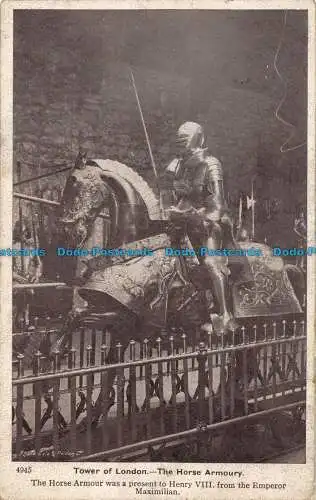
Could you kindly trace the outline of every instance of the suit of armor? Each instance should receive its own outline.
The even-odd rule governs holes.
[[[198,124],[191,122],[185,122],[178,131],[176,145],[178,149],[177,156],[167,167],[167,173],[171,176],[173,183],[174,196],[176,204],[170,210],[170,220],[175,223],[180,221],[185,222],[187,233],[194,247],[206,247],[214,250],[224,248],[237,248],[232,233],[232,226],[224,196],[222,167],[220,161],[208,153],[207,149],[203,148],[204,140],[203,130]],[[208,276],[207,282],[212,290],[218,312],[221,316],[224,331],[234,326],[228,302],[227,278],[229,274],[228,258],[223,256],[206,256],[199,257],[201,264],[205,269]]]

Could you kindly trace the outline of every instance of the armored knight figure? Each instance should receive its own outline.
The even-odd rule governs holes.
[[[204,133],[202,128],[199,124],[192,122],[185,122],[178,130],[176,140],[176,157],[167,168],[167,172],[172,179],[173,183],[174,196],[176,203],[170,210],[170,219],[174,226],[180,222],[185,224],[186,230],[193,247],[206,247],[214,250],[224,248],[238,248],[233,238],[232,227],[224,195],[222,166],[219,160],[209,154],[208,150],[204,145]],[[206,271],[207,286],[212,292],[220,320],[220,328],[226,331],[236,326],[234,322],[228,296],[228,277],[231,272],[229,260],[232,258],[205,255],[199,258],[201,264]],[[244,258],[239,257],[239,267],[237,278],[238,282],[248,282],[252,280],[251,271]]]

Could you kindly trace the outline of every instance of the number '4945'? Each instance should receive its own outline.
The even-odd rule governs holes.
[[[19,473],[31,473],[32,471],[32,467],[30,466],[19,466],[18,468],[17,466],[16,472]]]

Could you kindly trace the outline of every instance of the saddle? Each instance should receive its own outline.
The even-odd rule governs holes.
[[[78,291],[80,296],[89,303],[102,303],[107,295],[140,317],[150,317],[151,321],[162,326],[162,320],[161,315],[171,286],[183,286],[192,291],[207,288],[199,261],[195,255],[188,255],[184,257],[177,255],[166,255],[165,248],[171,248],[172,244],[170,237],[164,233],[127,244],[124,249],[140,250],[146,248],[153,250],[153,255],[139,256],[124,255],[111,257],[103,256],[91,257],[86,263],[88,270],[88,279]],[[234,317],[239,318],[299,313],[303,312],[286,273],[282,259],[271,256],[271,249],[265,245],[251,242],[251,246],[260,249],[262,254],[260,257],[246,257],[253,276],[253,281],[249,283],[232,279],[232,301]],[[186,236],[181,239],[178,249],[192,248],[189,238]],[[250,243],[240,242],[240,247],[246,249]]]

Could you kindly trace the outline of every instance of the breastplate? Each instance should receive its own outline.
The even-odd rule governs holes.
[[[207,165],[202,162],[200,164],[191,166],[190,164],[180,164],[177,174],[174,180],[174,189],[178,198],[182,198],[184,197],[190,200],[193,204],[200,204],[204,198],[207,194],[206,175]]]

